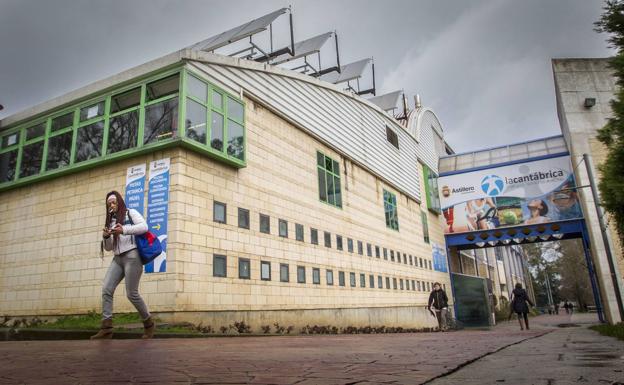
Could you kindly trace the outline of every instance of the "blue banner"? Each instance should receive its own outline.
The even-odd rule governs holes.
[[[128,209],[132,208],[138,211],[142,216],[144,212],[144,195],[145,187],[146,165],[142,163],[142,165],[133,166],[128,168],[127,172],[125,194],[125,202]]]
[[[170,159],[166,158],[164,159],[150,162],[149,186],[147,208],[147,222],[149,230],[159,239],[162,245],[163,251],[154,261],[145,265],[145,273],[162,272],[166,272],[166,261],[168,218]]]
[[[441,246],[434,243],[432,246],[432,250],[433,266],[435,271],[444,272],[448,272],[446,252],[445,253],[445,248]]]

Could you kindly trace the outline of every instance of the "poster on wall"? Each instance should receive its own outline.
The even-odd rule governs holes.
[[[445,176],[441,176],[438,180],[441,206],[446,223],[445,233],[456,233],[483,230],[510,226],[529,225],[574,219],[579,219],[583,217],[575,187],[575,181],[569,156],[557,157]]]
[[[140,165],[132,166],[127,169],[125,196],[125,202],[128,209],[132,208],[138,211],[142,216],[144,213],[144,197],[145,185],[146,167],[145,163]]]
[[[439,245],[435,243],[432,243],[432,251],[433,267],[435,271],[444,272],[448,272],[446,252],[444,247]]]
[[[167,158],[159,160],[150,162],[149,168],[149,172],[147,212],[147,222],[149,230],[159,239],[162,245],[163,252],[153,261],[145,265],[145,273],[166,272],[167,246],[168,213],[169,193],[169,179],[170,159]]]

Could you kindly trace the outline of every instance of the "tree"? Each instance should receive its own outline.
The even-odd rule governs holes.
[[[568,240],[559,242],[560,246],[559,253],[560,256],[556,263],[558,272],[561,276],[559,294],[562,299],[574,300],[582,310],[587,305],[594,305],[594,301],[593,297],[588,268],[586,264],[583,247],[579,238],[574,240]]]
[[[611,36],[607,39],[609,46],[617,50],[616,56],[610,60],[610,67],[613,69],[618,87],[615,97],[611,102],[613,116],[603,128],[598,131],[597,139],[607,147],[606,159],[600,167],[601,177],[599,182],[602,204],[605,210],[612,216],[621,240],[624,235],[624,0],[607,0],[603,8],[604,12],[601,16],[600,20],[595,23],[595,30],[600,33],[607,33]]]
[[[535,243],[523,245],[523,248],[526,254],[536,299],[536,305],[541,307],[549,305],[547,279],[550,289],[554,304],[560,302],[559,288],[560,286],[560,277],[557,265],[557,260],[551,258],[545,259],[546,251],[551,247],[552,243]]]

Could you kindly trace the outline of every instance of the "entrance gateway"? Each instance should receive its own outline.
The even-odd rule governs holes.
[[[461,253],[466,250],[504,248],[531,243],[581,238],[599,321],[604,322],[601,298],[590,250],[590,243],[583,214],[579,200],[573,165],[563,137],[555,136],[522,143],[448,156],[440,159],[438,183],[440,206],[446,222],[445,230],[446,252],[450,270],[456,317],[468,326],[483,326],[492,324],[492,287],[496,280],[478,277],[466,275],[453,266],[461,266]],[[509,299],[514,282],[508,282],[505,286]]]

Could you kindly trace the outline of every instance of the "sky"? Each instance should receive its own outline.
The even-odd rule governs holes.
[[[372,56],[375,63],[377,94],[404,89],[413,108],[413,95],[419,94],[423,105],[432,109],[441,121],[447,141],[456,153],[560,134],[556,110],[551,58],[576,57],[609,57],[615,52],[607,47],[606,36],[593,32],[593,24],[601,15],[603,3],[598,0],[414,0],[292,1],[134,0],[0,0],[0,103],[5,107],[0,113],[0,119],[99,80],[188,46],[282,7],[292,6],[295,40],[300,40],[330,31],[338,31],[341,64]],[[280,38],[286,36],[284,20],[277,19],[275,31]],[[331,62],[332,54],[325,49],[322,56]]]

